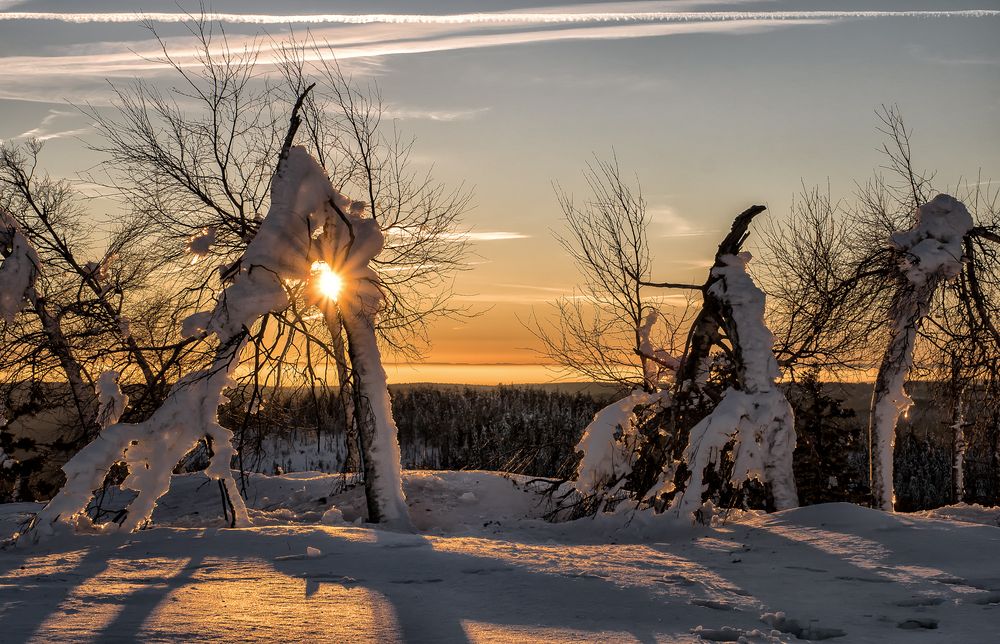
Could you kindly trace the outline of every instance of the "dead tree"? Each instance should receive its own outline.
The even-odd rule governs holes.
[[[639,182],[630,183],[620,167],[616,157],[608,161],[595,159],[583,173],[590,193],[581,204],[557,185],[556,192],[568,229],[566,234],[556,236],[559,242],[576,264],[582,280],[579,294],[559,299],[554,305],[553,323],[546,324],[537,319],[526,325],[542,345],[541,354],[563,369],[593,381],[617,385],[622,391],[640,388],[649,393],[657,391],[661,377],[669,377],[675,366],[675,358],[690,309],[672,310],[657,300],[651,280],[652,263],[647,235],[649,219]]]

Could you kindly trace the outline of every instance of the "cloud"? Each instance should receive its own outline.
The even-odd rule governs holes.
[[[441,110],[425,110],[413,108],[400,108],[389,106],[383,116],[390,119],[409,120],[427,120],[441,122],[466,121],[474,119],[479,115],[489,111],[488,107],[469,109]]]
[[[53,125],[56,123],[67,119],[78,118],[81,116],[76,112],[55,109],[51,109],[48,113],[37,126],[14,137],[17,139],[36,139],[40,141],[47,141],[65,137],[78,135],[90,131],[91,127],[89,126],[61,130]]]
[[[827,20],[924,17],[931,18],[979,18],[1000,16],[1000,10],[870,11],[695,11],[673,12],[654,11],[646,12],[559,12],[553,11],[446,14],[248,14],[207,12],[203,17],[209,21],[236,24],[267,25],[307,25],[330,24],[353,25],[382,24],[409,25],[476,25],[616,23],[782,20]],[[0,20],[58,21],[81,24],[96,23],[176,23],[191,22],[192,14],[182,12],[96,12],[74,13],[36,12],[8,12],[0,14]]]
[[[991,66],[1000,65],[1000,57],[992,56],[949,56],[940,54],[930,53],[922,46],[914,44],[909,44],[908,49],[913,57],[919,61],[932,64],[962,66],[977,65],[984,65]]]
[[[310,36],[319,45],[303,53],[308,61],[335,58],[340,61],[365,58],[522,44],[575,40],[639,38],[688,33],[705,33],[764,30],[803,22],[749,20],[738,22],[702,22],[589,26],[494,33],[458,33],[436,24],[420,29],[378,26],[359,32],[353,29],[339,28],[314,32]],[[15,82],[49,76],[73,79],[83,77],[128,77],[165,71],[170,67],[162,59],[162,51],[155,40],[103,44],[99,53],[34,56],[11,56],[0,58],[0,79]],[[174,63],[183,67],[200,67],[199,52],[188,39],[171,39],[166,43]],[[230,36],[227,44],[230,51],[238,51],[245,46],[256,44],[262,49],[258,62],[265,64],[279,61],[279,46],[253,37],[241,38]],[[223,51],[220,45],[215,51]]]
[[[687,219],[670,206],[656,206],[647,208],[646,212],[653,227],[659,231],[661,237],[668,238],[695,237],[719,233],[720,229],[709,229],[697,228]]]
[[[459,241],[474,241],[478,242],[493,241],[504,241],[530,238],[532,236],[525,234],[516,232],[496,231],[482,231],[478,232],[466,232],[448,233],[440,235],[444,239],[449,239]]]
[[[586,11],[555,7],[525,12],[436,15],[414,14],[325,14],[321,15],[211,14],[212,19],[258,25],[311,25],[317,28],[310,35],[320,46],[306,53],[310,61],[335,57],[340,61],[372,61],[391,56],[538,43],[659,37],[684,34],[745,34],[796,26],[826,24],[841,20],[909,17],[940,18],[967,18],[1000,16],[1000,10],[950,11]],[[61,99],[102,101],[98,80],[105,78],[153,77],[168,70],[157,43],[153,40],[88,44],[85,54],[77,44],[43,56],[27,55],[0,57],[0,98],[54,102]],[[136,23],[149,19],[172,22],[191,21],[188,13],[74,13],[0,12],[0,21],[40,20],[73,22]],[[268,39],[228,34],[228,47],[236,52],[244,46],[261,47],[261,73],[279,59],[278,44]],[[166,43],[175,63],[188,68],[201,65],[190,38],[169,38]],[[463,113],[427,111],[424,116],[432,119],[465,118]],[[419,118],[417,112],[399,117]]]

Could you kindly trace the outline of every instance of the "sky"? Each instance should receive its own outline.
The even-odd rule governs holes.
[[[845,196],[880,164],[875,108],[896,103],[913,131],[917,166],[938,169],[938,185],[953,186],[963,177],[1000,177],[1000,2],[927,0],[862,2],[581,2],[559,5],[557,0],[435,0],[308,1],[217,0],[208,4],[233,39],[265,31],[279,40],[292,30],[328,41],[357,79],[374,78],[401,130],[416,137],[415,158],[446,184],[474,189],[466,224],[473,230],[473,258],[455,282],[459,300],[479,314],[467,320],[442,320],[431,328],[432,345],[421,365],[390,364],[389,380],[482,383],[547,381],[557,377],[534,350],[538,345],[523,323],[533,316],[546,318],[556,297],[571,294],[580,277],[552,234],[564,226],[552,182],[583,199],[586,193],[581,171],[592,157],[616,154],[622,167],[641,182],[653,223],[649,232],[656,279],[702,283],[717,242],[735,214],[754,203],[766,204],[772,217],[786,217],[793,195],[805,185],[830,185],[833,195]],[[151,16],[175,53],[191,46],[175,14],[199,9],[194,2],[0,0],[0,139],[45,138],[45,166],[52,174],[72,179],[102,160],[86,148],[94,129],[73,104],[106,105],[111,98],[107,80],[120,83],[136,77],[163,79],[163,70],[139,56],[155,47],[135,12]]]

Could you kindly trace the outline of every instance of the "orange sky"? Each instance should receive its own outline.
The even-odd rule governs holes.
[[[938,170],[937,185],[954,186],[960,177],[1000,177],[1000,39],[996,38],[999,17],[948,18],[804,19],[768,20],[548,25],[432,24],[314,25],[316,32],[340,49],[357,81],[378,83],[394,126],[416,139],[412,160],[447,185],[470,187],[474,199],[465,223],[473,232],[469,269],[456,276],[457,302],[480,312],[469,320],[440,320],[429,329],[432,344],[421,367],[388,365],[390,382],[546,382],[557,376],[538,365],[537,342],[522,324],[533,314],[545,316],[556,297],[571,294],[580,277],[552,234],[564,226],[552,182],[582,200],[588,193],[580,171],[593,156],[617,155],[625,174],[641,180],[651,220],[649,239],[654,279],[701,283],[718,242],[735,214],[753,204],[766,204],[772,216],[786,217],[792,197],[804,185],[830,185],[833,198],[845,197],[882,162],[874,110],[883,103],[897,104],[913,131],[917,165]],[[92,22],[14,19],[0,25],[0,138],[18,141],[30,136],[46,139],[45,170],[74,180],[102,159],[87,147],[95,135],[88,118],[65,101],[105,107],[110,99],[107,79],[122,85],[139,76],[169,86],[163,71],[134,53],[159,51],[140,21],[92,18]],[[272,10],[263,0],[215,0],[214,11]],[[174,48],[190,48],[190,35],[182,24],[159,25]],[[529,7],[548,12],[558,3],[490,1],[480,11]],[[257,25],[230,24],[225,28],[235,43],[260,31]],[[122,207],[92,203],[102,221],[116,221]],[[881,0],[879,9],[918,9],[929,3]],[[126,10],[176,11],[176,7],[136,0]],[[72,10],[105,12],[112,3],[80,0]],[[365,2],[364,11],[397,11],[402,2]],[[289,32],[287,24],[266,27],[276,42]],[[771,2],[765,10],[797,9],[789,2]],[[306,11],[305,4],[291,0],[282,12]],[[687,2],[683,5],[715,9],[728,3]],[[934,9],[967,8],[942,0]]]

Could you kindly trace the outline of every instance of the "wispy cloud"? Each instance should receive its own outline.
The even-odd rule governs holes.
[[[531,236],[523,233],[502,231],[479,231],[477,232],[460,232],[443,234],[441,238],[459,241],[473,241],[477,242],[494,241],[504,241],[530,238]]]
[[[273,25],[297,24],[302,25],[327,24],[357,25],[376,24],[419,25],[473,25],[618,23],[771,20],[821,20],[924,17],[934,18],[964,17],[969,18],[1000,17],[1000,10],[978,10],[881,11],[720,11],[654,12],[505,12],[446,14],[269,14],[207,13],[202,17],[210,21],[238,24]],[[31,12],[7,12],[0,14],[0,20],[34,20],[79,23],[178,23],[191,21],[192,14],[180,12],[91,12],[81,13]]]
[[[1000,65],[1000,57],[987,55],[983,56],[951,56],[928,52],[925,47],[915,44],[909,44],[908,48],[911,54],[919,61],[932,64],[961,66],[978,65],[986,65],[991,66]]]
[[[72,111],[52,109],[48,113],[37,126],[14,137],[18,139],[36,139],[40,141],[46,141],[70,136],[74,136],[88,132],[91,128],[87,126],[68,129],[59,129],[57,123],[70,119],[79,118],[80,114]]]
[[[465,121],[472,120],[483,113],[488,112],[490,108],[486,107],[470,109],[436,110],[430,109],[402,108],[389,106],[383,116],[390,119],[411,120],[426,120],[442,122]]]
[[[307,60],[336,58],[340,61],[370,61],[392,56],[539,43],[660,37],[685,34],[743,34],[847,20],[889,18],[984,18],[1000,16],[1000,10],[944,11],[611,11],[595,12],[556,7],[529,12],[435,15],[413,14],[324,14],[320,15],[208,14],[209,19],[250,24],[313,25],[313,41],[325,44],[306,53]],[[43,101],[99,99],[97,79],[154,76],[169,69],[158,58],[163,54],[154,40],[143,41],[90,44],[85,54],[76,46],[42,56],[27,55],[0,57],[0,98]],[[135,23],[143,21],[184,22],[192,18],[186,13],[50,13],[13,11],[0,13],[0,21],[37,20],[75,22]],[[278,45],[270,41],[230,34],[227,43],[232,50],[248,45],[261,47],[262,72],[279,58]],[[190,40],[172,37],[167,43],[174,63],[193,68],[201,64]],[[401,118],[457,119],[474,117],[473,113],[403,111]]]
[[[437,24],[421,30],[379,27],[363,33],[349,32],[342,28],[312,32],[312,39],[320,45],[304,52],[304,58],[313,61],[335,57],[341,61],[354,59],[524,44],[573,40],[638,38],[690,33],[747,32],[806,23],[786,21],[751,21],[734,22],[699,22],[652,24],[611,25],[489,33],[456,33]],[[102,45],[104,50],[97,53],[35,56],[11,56],[0,58],[0,78],[15,80],[46,75],[74,78],[85,76],[131,76],[155,73],[169,68],[166,62],[160,60],[162,52],[155,40]],[[200,65],[200,52],[185,41],[175,39],[168,43],[173,63],[179,66],[194,67]],[[262,50],[258,61],[263,64],[278,62],[279,55],[278,46],[250,38],[229,37],[228,46],[232,51],[256,43]],[[818,24],[823,21],[811,21],[807,24]]]

